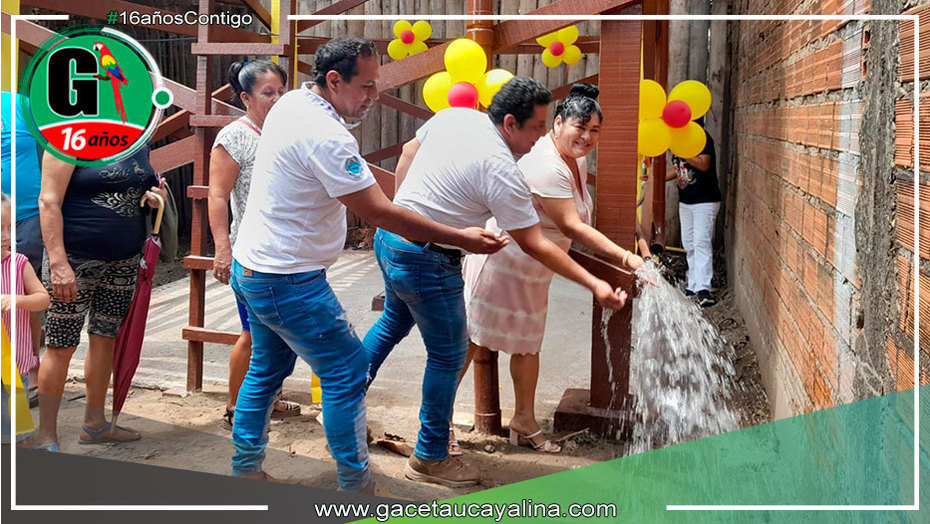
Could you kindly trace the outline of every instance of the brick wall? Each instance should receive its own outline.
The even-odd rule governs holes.
[[[895,103],[896,145],[895,151],[897,212],[895,245],[897,249],[897,289],[900,300],[900,317],[887,338],[887,353],[899,390],[913,388],[915,363],[913,358],[914,330],[914,286],[917,278],[919,327],[918,334],[921,384],[930,383],[930,268],[930,186],[927,173],[930,169],[930,92],[925,84],[930,75],[930,6],[926,4],[907,10],[906,14],[918,14],[920,23],[920,46],[919,77],[921,81],[919,99],[919,112],[920,141],[918,182],[919,186],[918,265],[914,265],[914,238],[915,230],[913,100],[914,80],[914,28],[912,22],[901,22],[900,29],[899,99]]]
[[[898,194],[896,256],[897,283],[896,298],[901,314],[879,353],[887,362],[870,361],[856,348],[861,324],[860,306],[862,261],[856,261],[856,203],[863,189],[860,174],[860,128],[864,105],[861,94],[870,29],[865,21],[741,21],[731,33],[733,54],[732,103],[733,115],[731,193],[727,198],[732,211],[729,275],[759,355],[776,418],[853,401],[865,396],[887,392],[874,387],[865,394],[856,382],[863,372],[889,374],[899,389],[913,388],[913,296],[906,286],[913,286],[913,178],[898,176],[912,160],[912,125],[906,78],[897,86],[888,86],[891,93],[898,93],[896,166],[887,165],[889,177],[894,170]],[[744,0],[734,5],[736,14],[857,14],[869,12],[869,0]],[[930,257],[930,189],[924,187],[921,202],[921,257]],[[929,263],[919,272],[921,315],[930,314],[930,269]],[[930,168],[930,99],[920,111],[928,137],[921,137],[922,167]],[[921,32],[929,49],[921,58],[922,77],[930,77],[930,5],[918,9],[928,16]],[[901,75],[914,74],[906,60],[913,43],[901,27]],[[926,358],[930,344],[930,327],[920,329],[920,342]]]

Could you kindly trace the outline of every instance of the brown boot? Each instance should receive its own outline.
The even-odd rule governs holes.
[[[425,461],[411,454],[405,467],[405,476],[414,481],[435,483],[451,487],[463,487],[472,486],[478,483],[480,476],[477,468],[467,464],[459,457],[450,457],[440,461]]]

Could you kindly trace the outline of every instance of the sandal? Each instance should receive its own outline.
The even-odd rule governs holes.
[[[464,453],[459,443],[455,437],[454,433],[454,429],[450,424],[449,434],[448,455],[453,457],[456,456],[462,456]]]
[[[135,441],[141,439],[141,434],[131,429],[122,427],[117,425],[116,429],[122,430],[133,434],[136,438],[123,439],[119,439],[109,436],[112,425],[112,423],[108,423],[101,427],[94,429],[84,425],[82,429],[92,438],[86,440],[79,437],[79,444],[84,445],[106,443],[119,443]]]
[[[543,434],[541,429],[529,435],[522,435],[513,429],[509,429],[509,441],[512,446],[527,445],[519,439],[522,439],[532,447],[536,451],[548,453],[559,453],[562,448],[558,445],[553,443],[547,439],[537,445],[532,439]]]
[[[275,400],[272,412],[272,418],[287,418],[300,415],[301,411],[300,405],[294,402],[279,398]],[[278,407],[284,405],[284,410],[279,410]]]
[[[224,414],[222,418],[222,422],[224,429],[232,431],[234,422],[235,410],[233,409],[226,408]],[[266,428],[266,432],[270,432],[271,428],[268,425]],[[298,415],[299,413],[299,404],[298,406]],[[287,416],[293,416],[292,414]]]
[[[53,443],[42,445],[35,446],[34,449],[44,451],[56,453],[60,452],[60,447],[58,442],[53,442]]]

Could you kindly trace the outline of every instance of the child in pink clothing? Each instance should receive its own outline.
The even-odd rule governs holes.
[[[0,273],[0,307],[3,323],[12,339],[12,327],[15,322],[17,334],[15,357],[17,368],[24,384],[24,388],[28,391],[28,375],[38,364],[38,357],[33,350],[29,313],[45,310],[51,301],[48,293],[25,256],[17,252],[15,260],[12,256],[10,227],[12,219],[11,202],[6,194],[2,194],[2,215],[0,219],[2,226],[2,242],[0,246],[0,257],[2,261]],[[12,318],[12,295],[14,291],[17,296],[17,307],[15,313],[15,320]],[[15,271],[13,285],[11,285],[10,272],[11,266],[15,266]],[[8,437],[8,432],[4,432],[4,438]],[[5,404],[4,409],[10,409]],[[4,411],[5,419],[8,414]]]

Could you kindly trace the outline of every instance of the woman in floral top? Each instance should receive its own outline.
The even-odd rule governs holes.
[[[287,75],[281,67],[266,59],[244,63],[234,62],[229,69],[229,82],[235,94],[234,102],[246,109],[246,114],[223,128],[216,137],[211,154],[208,204],[210,225],[215,244],[214,277],[224,284],[228,284],[232,259],[232,249],[238,233],[238,226],[245,210],[256,152],[265,118],[271,108],[286,91]],[[231,430],[239,389],[249,368],[252,342],[245,306],[237,301],[242,331],[230,355],[229,370],[229,395],[224,420],[225,426]],[[300,414],[299,405],[280,399],[274,403],[273,413],[278,416],[291,416]],[[231,202],[232,222],[230,225],[228,211]]]

